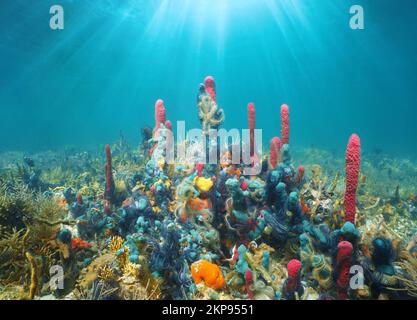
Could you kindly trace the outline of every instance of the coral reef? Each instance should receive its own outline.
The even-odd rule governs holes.
[[[158,100],[155,105],[155,124],[142,129],[142,140],[138,148],[131,148],[121,133],[116,143],[89,152],[67,149],[62,151],[29,154],[4,153],[0,159],[2,169],[0,173],[0,299],[81,299],[85,300],[154,299],[245,299],[260,300],[367,299],[415,299],[417,295],[417,213],[416,188],[417,166],[407,160],[391,159],[380,154],[361,152],[359,136],[351,135],[344,159],[332,153],[314,148],[298,149],[290,145],[289,109],[286,104],[281,107],[281,136],[270,140],[269,157],[262,158],[262,169],[258,175],[245,174],[246,164],[233,162],[233,141],[218,149],[219,164],[207,164],[202,154],[219,141],[209,133],[224,123],[224,111],[218,105],[214,78],[209,75],[199,87],[197,106],[204,139],[175,142],[172,133],[172,123],[167,119],[164,101]],[[255,106],[250,102],[247,109],[250,138],[250,155],[255,161]],[[358,288],[350,286],[352,265],[364,269],[364,285]],[[50,280],[56,271],[62,272],[65,287],[54,287]],[[187,154],[170,159],[175,146],[189,148]],[[345,165],[346,175],[341,174]]]

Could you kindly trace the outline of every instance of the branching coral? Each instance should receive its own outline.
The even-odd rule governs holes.
[[[112,268],[106,265],[101,267],[100,268],[98,273],[98,277],[106,282],[110,282],[110,281],[114,280],[114,273]]]
[[[147,283],[145,286],[136,284],[130,285],[121,285],[119,296],[121,299],[126,300],[152,300],[159,299],[159,294],[160,296],[158,284],[152,290],[150,281],[149,279]]]
[[[26,229],[7,231],[3,232],[0,241],[0,283],[4,284],[21,283],[25,282],[25,277],[28,261],[31,268],[31,287],[30,294],[26,297],[31,299],[38,286],[38,276],[45,270],[49,270],[49,266],[53,265],[56,260],[56,251],[53,250],[51,245],[48,241],[56,231],[56,226],[46,220],[52,227],[39,222],[34,218],[32,222]],[[49,212],[44,205],[40,205],[34,213],[40,215]],[[36,261],[37,257],[41,257],[42,264],[38,269]],[[40,203],[35,200],[35,203]]]
[[[46,241],[54,239],[62,224],[67,225],[74,225],[75,221],[68,220],[64,217],[67,215],[65,211],[52,196],[52,198],[45,197],[41,195],[35,197],[35,201],[36,208],[32,217],[33,223],[31,229],[30,238],[34,241]]]
[[[76,299],[81,300],[108,300],[115,295],[115,293],[120,289],[117,287],[113,287],[110,283],[103,280],[97,280],[99,281],[94,281],[91,287],[77,287],[74,293]]]
[[[388,288],[391,290],[400,290],[405,292],[411,297],[417,298],[417,259],[413,257],[406,251],[402,251],[400,254],[400,260],[395,263],[396,266],[400,268],[401,272],[395,275],[395,278],[401,282],[403,288],[400,289],[396,288]]]
[[[112,236],[109,246],[109,250],[110,248],[111,252],[115,253],[121,249],[122,249],[123,244],[124,240],[119,236],[114,236],[113,238]]]
[[[0,283],[4,285],[12,283],[22,283],[24,279],[25,273],[26,262],[25,251],[25,243],[27,238],[27,234],[26,230],[22,229],[18,231],[14,230],[11,232],[5,232],[0,240]]]
[[[20,184],[14,186],[10,186],[3,182],[0,182],[0,231],[11,231],[14,227],[18,230],[25,228],[25,221],[31,221],[37,208],[37,204],[34,200],[33,192],[29,190],[27,186]]]

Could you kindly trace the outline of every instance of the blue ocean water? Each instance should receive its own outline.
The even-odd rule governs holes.
[[[417,2],[412,0],[261,0],[41,0],[34,2],[23,0],[4,1],[0,1],[0,149],[34,151],[71,145],[87,147],[115,141],[121,130],[132,145],[139,144],[141,127],[154,124],[154,103],[159,97],[165,101],[167,116],[174,124],[178,120],[185,120],[188,128],[199,127],[196,103],[197,87],[206,75],[214,75],[217,85],[218,102],[226,114],[225,128],[247,128],[247,102],[254,102],[257,110],[257,127],[263,129],[263,141],[280,134],[280,104],[287,103],[291,110],[291,143],[297,146],[315,146],[333,150],[344,150],[350,133],[360,134],[364,150],[378,149],[407,156],[416,156],[417,54]],[[349,26],[350,6],[360,4],[365,12],[365,30],[352,30]],[[61,5],[65,13],[65,30],[51,30],[49,8],[55,4]]]

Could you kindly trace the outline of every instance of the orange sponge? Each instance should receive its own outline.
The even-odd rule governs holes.
[[[201,260],[196,262],[191,265],[191,271],[193,279],[196,284],[203,282],[209,287],[213,289],[220,289],[224,286],[225,282],[224,278],[219,267],[216,265],[206,260]]]

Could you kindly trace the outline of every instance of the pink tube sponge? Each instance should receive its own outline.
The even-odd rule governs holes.
[[[254,140],[255,120],[255,107],[254,103],[249,103],[248,106],[248,119],[250,134],[250,152],[251,158],[254,154]]]
[[[155,130],[156,130],[160,129],[160,125],[163,124],[165,124],[166,118],[166,111],[165,109],[163,100],[160,99],[156,101],[155,108]]]
[[[357,188],[360,169],[360,139],[358,135],[354,134],[350,137],[347,148],[346,157],[346,187],[344,200],[345,208],[345,221],[349,221],[354,224],[355,223],[356,205],[356,192]]]
[[[214,103],[215,102],[216,104],[216,96],[215,81],[213,77],[211,76],[207,76],[204,82],[206,91],[211,97]]]
[[[277,166],[280,160],[281,154],[281,142],[279,138],[280,137],[275,137],[271,140],[270,147],[270,164],[272,169],[275,169]]]
[[[281,120],[282,140],[282,144],[289,144],[290,125],[289,120],[289,109],[288,105],[284,104],[281,107]]]

